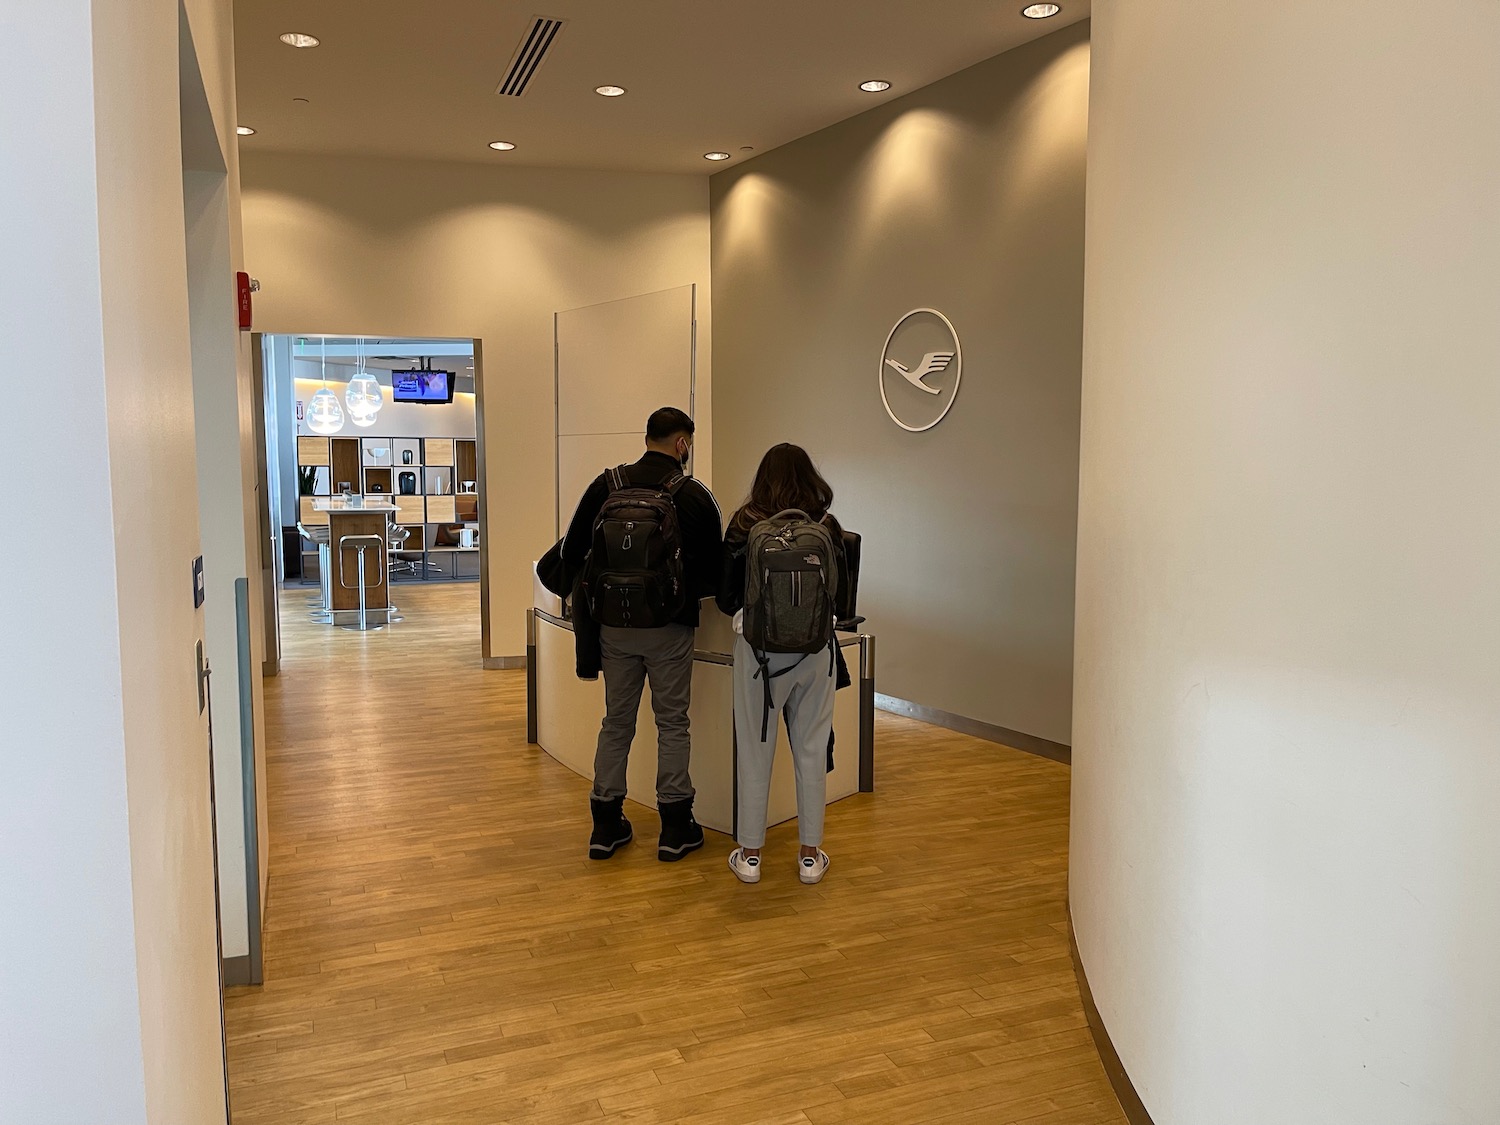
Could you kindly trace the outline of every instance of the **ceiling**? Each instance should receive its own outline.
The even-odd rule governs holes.
[[[340,154],[620,170],[707,173],[786,143],[1089,16],[1089,0],[1062,0],[1062,13],[1039,21],[1020,16],[1024,0],[444,0],[422,4],[404,0],[240,0],[234,5],[240,123],[258,131],[241,142],[242,150]],[[522,98],[500,96],[497,87],[536,14],[567,20]],[[280,43],[279,34],[296,31],[318,36],[321,47],[299,50]],[[858,91],[858,83],[875,77],[893,82],[892,90],[875,96]],[[627,96],[607,99],[593,92],[603,83],[627,87]],[[729,151],[734,159],[713,165],[702,158],[708,150]],[[499,139],[516,144],[515,152],[493,153],[486,145]]]
[[[417,365],[419,360],[428,359],[432,366],[464,372],[473,368],[473,339],[410,338],[402,337],[343,337],[312,335],[292,337],[293,358],[319,364],[326,358],[327,365],[342,367],[355,365],[362,349],[367,369],[385,371],[410,368]]]

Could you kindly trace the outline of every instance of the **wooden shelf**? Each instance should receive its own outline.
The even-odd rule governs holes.
[[[319,497],[309,496],[302,496],[299,500],[299,507],[300,521],[305,525],[310,527],[317,526],[326,526],[329,521],[328,513],[324,511],[318,511],[313,508],[314,502]]]
[[[330,438],[320,436],[299,436],[297,440],[297,459],[299,466],[326,466],[330,464]]]
[[[297,468],[317,468],[316,494],[298,496],[299,521],[307,527],[327,527],[330,515],[314,510],[315,501],[340,493],[342,484],[348,482],[355,493],[381,497],[397,506],[391,521],[411,532],[405,546],[388,549],[388,553],[409,560],[422,559],[420,577],[428,576],[428,564],[436,556],[480,555],[481,547],[430,546],[440,525],[476,525],[478,493],[455,493],[463,481],[478,479],[477,440],[472,438],[369,438],[348,432],[337,437],[297,435]],[[474,574],[459,574],[456,561],[431,571],[436,578],[474,578]],[[415,474],[417,493],[400,493],[399,487],[402,473]],[[390,449],[390,456],[375,463],[368,452],[375,447]],[[317,555],[317,546],[301,541],[302,555],[310,557]],[[403,450],[413,453],[412,464],[402,462]]]
[[[336,494],[341,493],[343,484],[348,483],[353,491],[358,492],[362,489],[360,439],[356,438],[332,438],[331,445],[332,490]]]
[[[455,499],[451,494],[442,496],[428,496],[427,501],[427,523],[445,523],[450,524],[458,522],[456,515]]]

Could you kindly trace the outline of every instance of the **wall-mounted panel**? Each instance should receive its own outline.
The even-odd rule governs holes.
[[[564,530],[584,487],[607,465],[639,458],[647,419],[657,407],[674,406],[692,413],[694,385],[694,286],[690,285],[558,313],[556,320],[558,527]]]

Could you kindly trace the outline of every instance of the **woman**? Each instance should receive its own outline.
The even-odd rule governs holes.
[[[827,581],[832,589],[846,580],[842,547],[842,530],[829,512],[834,493],[801,447],[784,443],[769,449],[761,461],[749,497],[730,521],[725,537],[725,574],[717,600],[721,610],[735,617],[734,692],[738,764],[738,846],[729,857],[729,867],[742,882],[758,883],[765,836],[770,779],[777,738],[776,715],[784,712],[795,769],[800,849],[799,880],[810,885],[821,881],[831,861],[821,848],[826,796],[826,771],[832,731],[837,649],[832,640],[832,604],[827,604],[827,621],[812,623],[814,628],[825,626],[830,640],[829,655],[757,651],[745,638],[746,558],[753,528],[793,509],[825,530],[832,553]],[[804,540],[819,541],[822,534],[803,525]]]

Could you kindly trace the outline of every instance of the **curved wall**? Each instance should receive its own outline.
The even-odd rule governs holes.
[[[838,518],[865,537],[859,606],[879,639],[881,693],[1053,743],[1070,743],[1079,376],[1082,341],[1083,228],[1088,92],[1088,25],[1085,20],[713,176],[711,197],[714,305],[715,485],[726,512],[741,503],[765,449],[782,440],[804,444],[835,487]],[[907,433],[888,417],[881,396],[882,345],[901,316],[923,306],[942,310],[957,327],[963,350],[962,387],[943,423],[923,433]]]
[[[1500,3],[1476,0],[1443,3],[1113,0],[1093,18],[1075,693],[1072,899],[1079,949],[1104,1022],[1156,1125],[1460,1125],[1500,1119],[1500,562]]]

